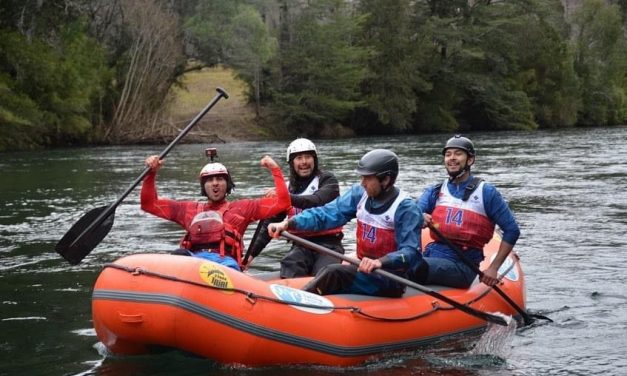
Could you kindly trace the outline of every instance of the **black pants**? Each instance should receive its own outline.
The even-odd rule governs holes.
[[[280,278],[290,278],[310,276],[315,275],[327,265],[335,264],[339,264],[340,260],[335,257],[317,252],[301,246],[293,244],[287,255],[281,261]],[[306,239],[331,250],[343,255],[345,251],[341,243],[342,238],[341,234],[337,235],[309,238]]]
[[[405,290],[405,286],[398,283],[384,276],[374,273],[365,273],[359,272],[357,266],[351,265],[334,264],[326,267],[311,281],[303,287],[303,290],[321,295],[336,294],[356,294],[389,297],[401,297]]]

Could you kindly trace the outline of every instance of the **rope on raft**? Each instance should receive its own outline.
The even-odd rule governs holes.
[[[111,268],[127,272],[134,275],[140,275],[193,285],[198,287],[242,294],[253,304],[258,300],[263,300],[279,304],[326,310],[345,310],[372,320],[392,322],[404,322],[416,320],[427,316],[434,313],[439,310],[451,310],[455,307],[443,307],[437,301],[432,302],[432,308],[424,312],[409,317],[395,318],[384,317],[373,315],[363,311],[360,307],[352,306],[327,306],[312,304],[285,301],[272,297],[258,294],[242,289],[226,287],[214,286],[161,273],[149,271],[142,268],[130,267],[113,263],[106,263],[103,268]],[[473,303],[479,300],[491,290],[486,288],[486,291],[468,303],[467,304]]]

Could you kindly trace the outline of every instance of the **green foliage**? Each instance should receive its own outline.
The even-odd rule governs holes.
[[[81,137],[91,129],[92,121],[98,120],[91,116],[97,113],[98,99],[104,95],[106,87],[111,78],[111,72],[105,64],[105,56],[99,44],[87,36],[81,23],[73,23],[64,28],[61,36],[63,43],[62,48],[56,51],[60,56],[59,73],[61,80],[59,84],[59,101],[54,104],[55,111],[58,115],[60,121],[55,130],[69,138]]]
[[[474,129],[517,130],[529,130],[537,127],[534,121],[530,103],[526,94],[522,91],[511,89],[506,81],[500,80],[491,80],[482,75],[475,78],[468,77],[472,81],[464,85],[468,91],[465,99],[460,105],[461,111],[464,115],[464,119],[472,124]]]
[[[185,27],[192,38],[192,42],[197,50],[196,56],[210,66],[227,62],[232,50],[231,31],[233,20],[238,14],[240,7],[244,2],[240,0],[231,0],[227,1],[213,0],[198,1],[196,8],[195,14],[185,22]]]
[[[586,0],[574,16],[574,23],[577,28],[575,68],[582,81],[582,98],[583,106],[579,115],[579,124],[590,126],[609,124],[621,124],[627,120],[627,103],[625,99],[627,93],[624,83],[625,76],[627,71],[627,45],[625,39],[620,7],[614,6],[606,6],[601,0]]]
[[[232,36],[230,48],[230,56],[228,56],[228,65],[235,67],[238,71],[238,76],[250,84],[251,92],[249,96],[257,105],[257,114],[259,114],[259,109],[261,98],[262,70],[275,53],[277,47],[277,43],[276,39],[270,36],[260,14],[253,6],[241,5],[237,14],[231,22],[229,34]]]
[[[291,31],[289,35],[283,35],[280,44],[280,54],[274,62],[272,82],[272,98],[274,111],[279,114],[285,124],[295,126],[333,124],[348,116],[360,104],[358,86],[365,74],[363,62],[365,50],[355,44],[354,39],[357,29],[357,19],[350,14],[343,0],[326,0],[312,3],[293,17],[289,27]]]
[[[536,122],[542,127],[566,127],[574,125],[577,119],[577,113],[580,106],[579,93],[579,82],[573,67],[573,56],[568,45],[568,34],[564,32],[567,29],[563,20],[556,19],[559,12],[556,3],[552,9],[549,1],[536,4],[534,13],[522,16],[521,23],[510,25],[507,32],[514,37],[515,46],[513,54],[518,70],[512,75],[516,88],[525,92],[533,106],[533,114]]]
[[[233,18],[229,26],[229,34],[232,38],[229,48],[228,62],[241,70],[239,72],[249,77],[255,75],[251,73],[269,61],[276,49],[276,40],[270,37],[267,29],[264,24],[260,14],[253,6],[241,5],[238,9],[237,15]]]
[[[97,44],[86,37],[80,24],[71,24],[61,29],[58,41],[54,46],[35,38],[30,40],[18,33],[0,29],[0,64],[3,73],[0,77],[3,90],[7,93],[0,102],[3,114],[0,119],[4,135],[0,148],[5,149],[35,147],[69,142],[75,140],[85,140],[91,127],[92,101],[101,92],[103,80],[106,76],[106,69],[101,68],[103,59]]]
[[[186,21],[186,28],[192,37],[192,41],[197,51],[194,55],[209,65],[222,64],[236,69],[238,77],[249,83],[249,98],[256,103],[258,110],[261,102],[262,71],[275,52],[277,45],[276,38],[271,36],[259,10],[264,8],[262,4],[251,5],[246,1],[231,1],[227,2],[210,0],[208,1],[199,1],[196,7],[196,13]]]
[[[29,97],[23,94],[14,92],[14,81],[6,74],[0,74],[0,150],[21,149],[27,149],[32,147],[41,143],[40,136],[43,132],[41,125],[41,113],[38,111],[37,106]],[[0,32],[0,39],[4,39],[7,36]]]
[[[320,126],[345,125],[360,134],[473,130],[529,129],[586,125],[624,124],[627,120],[627,76],[626,1],[584,0],[568,20],[560,0],[465,1],[413,0],[183,0],[178,2],[154,0],[102,2],[98,0],[71,2],[64,0],[30,1],[6,0],[0,2],[0,150],[105,140],[127,142],[155,132],[168,89],[182,73],[180,34],[185,34],[187,56],[199,58],[207,65],[223,64],[232,68],[249,84],[249,99],[255,102],[258,115],[271,114],[279,129],[293,129],[295,133],[315,135]]]
[[[27,1],[21,0],[2,0],[0,3],[0,29],[15,31],[21,34],[31,36],[35,36],[46,42],[54,40],[57,31],[63,26],[73,22],[80,17],[78,10],[81,6],[86,6],[88,1],[82,0],[78,2],[70,2],[66,0]]]
[[[361,45],[369,51],[367,62],[368,74],[361,83],[362,94],[367,105],[367,110],[377,116],[371,124],[354,124],[357,129],[380,128],[390,132],[411,130],[417,106],[417,93],[425,92],[432,87],[417,68],[416,61],[422,50],[429,49],[430,40],[423,34],[416,35],[412,27],[412,19],[409,10],[410,0],[362,0],[358,8],[363,17],[361,25]],[[378,126],[383,124],[385,128]]]
[[[450,130],[450,117],[456,118],[460,129],[534,129],[540,126],[570,126],[574,124],[579,106],[578,81],[572,66],[572,57],[567,42],[568,38],[566,24],[559,22],[562,9],[559,1],[512,0],[507,2],[478,2],[471,6],[463,2],[452,8],[438,2],[429,2],[431,13],[421,30],[428,30],[434,37],[434,47],[430,59],[422,59],[421,69],[433,84],[434,90],[421,98],[431,106],[422,107],[417,119],[416,130],[435,130],[426,122],[430,119],[441,119],[438,126]],[[435,92],[444,90],[444,94]]]

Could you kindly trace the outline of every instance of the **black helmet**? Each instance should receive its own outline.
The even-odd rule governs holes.
[[[475,151],[474,146],[471,140],[458,134],[446,141],[446,144],[442,150],[442,154],[444,155],[447,149],[452,148],[462,149],[462,150],[466,151],[468,155],[474,157],[475,155]]]
[[[387,175],[391,176],[393,180],[397,177],[399,171],[398,156],[391,151],[383,149],[376,149],[367,153],[361,158],[355,171],[362,176],[367,175],[375,175],[380,178],[382,178]]]

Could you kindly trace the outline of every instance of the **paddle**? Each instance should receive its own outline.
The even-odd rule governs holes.
[[[76,265],[99,244],[102,240],[109,232],[113,224],[115,211],[116,208],[145,177],[151,169],[147,166],[140,175],[122,195],[114,202],[108,206],[104,206],[93,209],[88,212],[74,224],[58,243],[54,249],[71,264]],[[159,159],[163,159],[171,150],[199,121],[222,97],[227,98],[229,97],[228,93],[222,88],[216,88],[218,93],[211,101],[179,134],[159,155]]]
[[[457,255],[461,258],[464,263],[476,272],[481,277],[483,273],[460,249],[440,232],[436,227],[429,223],[429,228],[436,234],[438,238],[446,243],[450,248],[454,250]],[[518,312],[523,318],[525,325],[529,325],[536,321],[532,318],[506,294],[501,290],[499,286],[496,285],[491,287]],[[552,322],[550,318],[544,316],[538,315],[538,318],[546,319]]]
[[[466,305],[459,303],[452,299],[424,286],[384,270],[376,268],[373,272],[391,279],[396,282],[415,289],[429,295],[441,300],[462,311],[468,314],[489,322],[505,326],[508,325],[507,321],[501,317],[484,312],[476,310]],[[296,243],[313,250],[342,260],[358,266],[361,261],[346,256],[319,245],[294,235],[284,230],[280,235]]]
[[[242,261],[243,266],[248,264],[248,260],[252,251],[253,246],[257,238],[260,231],[264,225],[265,220],[259,220],[253,235],[249,243],[249,245]]]

